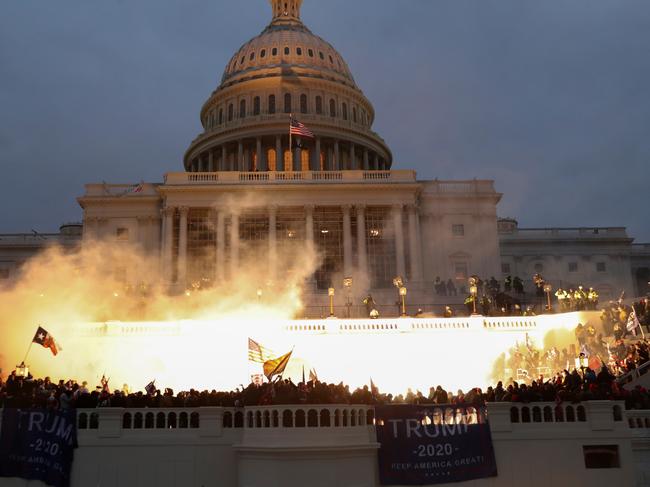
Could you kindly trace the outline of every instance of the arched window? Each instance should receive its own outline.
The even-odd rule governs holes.
[[[268,167],[269,171],[276,171],[277,169],[276,157],[276,153],[275,149],[268,149],[267,152],[267,157]]]
[[[291,94],[287,93],[284,96],[284,113],[291,113],[292,111],[292,99]]]
[[[336,104],[334,99],[330,99],[330,116],[332,117],[336,117]]]
[[[316,100],[316,113],[320,115],[322,114],[322,98],[321,96],[317,96],[315,102]]]
[[[273,49],[272,47],[272,56],[277,56],[278,52],[278,50],[275,46]]]
[[[289,55],[290,53],[290,49],[289,47],[285,47],[284,49],[284,53],[285,55]]]
[[[271,114],[275,114],[276,112],[276,99],[275,95],[270,95],[268,101],[268,113]]]
[[[343,120],[347,120],[348,118],[348,114],[347,105],[348,104],[344,103],[342,105],[342,114]]]
[[[245,118],[246,114],[246,103],[245,99],[240,101],[239,118]]]
[[[260,53],[260,58],[265,58],[266,54],[266,50],[264,49],[262,49]]]
[[[219,115],[218,122],[220,126],[223,122],[223,111],[222,107],[219,111]]]
[[[256,116],[260,114],[260,98],[261,97],[258,96],[254,97],[254,101],[253,114]]]
[[[302,48],[298,47],[296,50],[298,56],[302,56]]]
[[[353,107],[352,111],[353,115],[353,122],[356,123],[357,123],[357,112],[356,107]]]
[[[306,113],[308,112],[307,101],[307,95],[303,94],[302,94],[300,98],[300,109],[301,113]]]
[[[252,61],[254,60],[255,56],[255,52],[251,52],[250,55],[249,60]]]
[[[313,57],[312,58],[314,57],[314,53],[312,49],[308,49],[308,53],[309,57]]]
[[[319,51],[319,56],[321,60],[324,60],[324,55],[322,51]]]
[[[229,122],[233,120],[234,116],[234,107],[232,103],[228,105],[228,120]]]

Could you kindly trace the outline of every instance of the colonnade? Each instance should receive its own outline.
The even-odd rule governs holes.
[[[285,153],[289,148],[289,135],[278,135],[272,138],[259,136],[254,138],[246,138],[225,143],[205,151],[193,159],[188,170],[192,172],[251,171],[299,171],[307,169],[303,165],[303,151],[309,154],[308,170],[314,171],[329,170],[389,170],[390,165],[385,158],[372,149],[349,141],[318,137],[312,140],[295,138],[298,143],[292,151],[290,168],[285,162]],[[275,165],[269,160],[268,154],[271,150],[274,155]]]
[[[170,283],[176,275],[176,283],[180,286],[187,285],[188,233],[188,216],[191,208],[184,206],[178,207],[168,206],[162,210],[163,220],[162,227],[162,267],[164,275]],[[366,218],[366,205],[341,205],[343,238],[343,271],[346,276],[352,276],[355,270],[364,275],[368,275],[368,262]],[[223,282],[226,278],[226,264],[230,269],[230,276],[236,275],[239,270],[241,245],[239,227],[239,213],[228,213],[224,210],[211,210],[210,217],[216,230],[215,273],[214,278],[217,282]],[[407,209],[408,218],[409,264],[409,280],[413,282],[423,281],[421,247],[417,206],[411,205]],[[404,206],[399,204],[392,207],[391,229],[395,239],[396,259],[395,266],[397,275],[407,278],[406,259],[406,251],[404,239]],[[278,253],[277,222],[279,207],[274,205],[266,209],[269,223],[268,242],[268,267],[271,280],[277,276]],[[315,249],[314,205],[304,205],[305,244],[307,249]],[[356,213],[357,248],[353,249],[352,228],[351,221],[352,211]],[[229,216],[231,223],[231,231],[226,236],[225,223]],[[229,259],[226,258],[226,237],[229,237]],[[174,240],[178,237],[178,253],[174,256]],[[178,236],[174,231],[174,220],[178,217]],[[353,264],[355,249],[357,259],[356,269]]]

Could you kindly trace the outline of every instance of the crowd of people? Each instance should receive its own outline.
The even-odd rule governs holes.
[[[650,360],[650,342],[644,340],[624,342],[621,338],[613,348],[606,347],[607,357],[587,348],[587,342],[582,346],[584,351],[575,359],[575,346],[560,351],[556,348],[538,350],[527,343],[511,349],[508,356],[503,357],[503,367],[513,373],[511,378],[485,390],[474,388],[465,392],[459,390],[455,393],[445,390],[440,386],[430,388],[427,393],[409,390],[403,395],[383,394],[372,384],[353,390],[342,383],[329,384],[316,379],[296,384],[290,380],[276,380],[272,383],[254,384],[228,392],[190,390],[175,394],[172,389],[159,390],[153,387],[145,391],[131,392],[126,385],[120,390],[111,390],[106,380],[91,391],[86,382],[79,383],[73,380],[53,382],[50,378],[36,379],[30,375],[23,377],[14,372],[4,381],[0,378],[0,407],[71,408],[123,407],[128,408],[180,408],[208,406],[237,407],[260,405],[299,404],[456,404],[481,405],[491,402],[532,402],[541,401],[576,402],[590,400],[623,400],[629,409],[650,408],[650,393],[640,386],[628,392],[617,379],[627,372],[642,365]]]

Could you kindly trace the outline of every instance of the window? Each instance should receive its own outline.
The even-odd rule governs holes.
[[[243,65],[245,61],[245,56],[242,56],[240,60],[240,65]]]
[[[308,56],[313,58],[314,56],[314,51],[312,49],[308,49]]]
[[[599,272],[606,272],[606,263],[604,262],[598,262],[596,265],[596,271]]]
[[[463,237],[465,234],[464,225],[462,224],[456,224],[452,225],[452,235],[456,237]]]
[[[534,265],[534,269],[536,273],[540,273],[544,271],[544,267],[543,264],[539,263],[537,263]]]
[[[353,107],[353,122],[356,123],[357,123],[357,112],[356,107]]]
[[[504,274],[510,274],[511,272],[511,268],[510,263],[502,263],[501,267],[503,275]]]
[[[330,102],[330,116],[332,117],[336,117],[336,104],[334,99],[331,99]]]
[[[300,98],[300,112],[304,114],[308,112],[307,101],[307,95],[303,94],[302,94]]]
[[[348,112],[347,105],[348,104],[344,103],[342,105],[342,115],[344,120],[347,120],[348,118]]]
[[[233,120],[234,116],[234,107],[232,103],[228,105],[228,120],[229,122]]]
[[[322,114],[322,98],[321,96],[317,96],[315,100],[316,102],[316,113],[320,115]]]
[[[245,99],[240,101],[239,118],[245,118],[246,114],[246,103]]]
[[[298,47],[296,50],[298,56],[302,56],[302,48]]]
[[[0,269],[0,280],[5,280],[9,279],[10,274],[10,270],[5,268],[4,269]]]
[[[334,63],[333,59],[331,55],[329,55],[329,60],[332,65]]]
[[[251,52],[249,59],[251,61],[253,61],[255,57],[255,52]]]
[[[129,229],[127,228],[121,227],[116,229],[116,236],[118,241],[128,241],[129,239]]]
[[[253,110],[253,114],[256,116],[260,114],[260,97],[258,96],[256,97],[255,97],[253,102],[254,104]]]
[[[463,281],[467,280],[468,276],[468,268],[467,263],[463,262],[458,262],[454,264],[454,275],[456,280],[463,280]]]
[[[266,54],[266,50],[264,49],[262,49],[260,53],[260,58],[265,58]]]
[[[324,56],[323,52],[320,52],[319,50],[319,56],[321,60],[324,60]]]
[[[288,93],[284,95],[284,113],[291,113],[292,111],[292,99],[291,94]]]
[[[591,445],[589,446],[583,446],[583,451],[585,462],[585,467],[588,469],[620,468],[620,462],[618,445]]]
[[[220,109],[219,112],[219,122],[218,122],[220,126],[223,122],[223,109]]]
[[[277,56],[278,52],[278,49],[274,47],[272,50],[272,56]]]
[[[276,112],[276,99],[275,95],[270,95],[268,101],[268,113],[271,114],[275,114]]]
[[[571,272],[577,272],[578,270],[578,263],[576,262],[570,262],[568,265],[568,271]]]
[[[290,49],[289,47],[285,47],[284,49],[284,53],[285,55],[289,55],[290,53]]]

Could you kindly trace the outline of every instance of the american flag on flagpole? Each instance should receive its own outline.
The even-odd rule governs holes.
[[[293,135],[309,138],[315,138],[314,134],[304,124],[300,122],[296,119],[292,117],[290,120],[290,134]]]
[[[248,358],[250,362],[261,363],[262,364],[271,358],[277,355],[271,350],[261,345],[255,341],[248,337]]]

